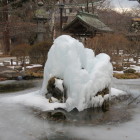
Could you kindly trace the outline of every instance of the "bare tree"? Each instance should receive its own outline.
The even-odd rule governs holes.
[[[138,5],[134,7],[133,7],[131,11],[133,16],[138,17],[140,16],[140,4]]]
[[[4,53],[7,55],[9,53],[10,49],[10,43],[9,30],[8,15],[8,1],[6,0],[2,0],[1,2],[1,6],[3,6],[2,11],[2,15],[1,19],[4,23],[3,38],[3,43],[5,47],[4,48]]]

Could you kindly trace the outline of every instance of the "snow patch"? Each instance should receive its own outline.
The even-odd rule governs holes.
[[[63,80],[59,79],[56,79],[55,77],[55,87],[56,87],[62,91],[60,92],[64,92],[63,84]]]
[[[49,100],[47,99],[43,96],[39,94],[39,91],[34,91],[36,92],[32,92],[27,94],[19,95],[8,97],[5,98],[4,96],[1,100],[1,102],[12,103],[16,104],[20,104],[30,107],[37,108],[43,111],[47,111],[54,110],[56,108],[60,107],[65,109],[66,107],[64,103],[59,103],[54,101],[57,101],[53,98],[52,98],[55,103],[49,103]]]
[[[34,68],[37,67],[42,67],[42,65],[38,64],[34,64],[30,66],[25,67],[28,69]]]
[[[115,88],[111,88],[111,96],[119,96],[129,94],[126,92]]]
[[[139,73],[140,71],[140,66],[133,65],[132,64],[130,68],[137,70],[135,71]]]

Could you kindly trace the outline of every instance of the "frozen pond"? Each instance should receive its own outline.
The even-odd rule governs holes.
[[[119,80],[113,79],[113,83],[112,86],[119,89],[124,90],[134,95],[135,96],[139,95],[140,93],[140,79],[134,79],[136,80],[131,79],[127,80]]]
[[[62,122],[51,121],[38,116],[37,112],[32,109],[32,108],[18,104],[8,103],[2,101],[8,97],[31,92],[40,89],[42,81],[34,82],[35,87],[31,87],[22,91],[0,94],[0,140],[58,140],[119,140],[140,140],[140,104],[132,105],[128,107],[126,102],[119,102],[111,106],[110,110],[106,112],[92,110],[90,109],[82,112],[78,114],[73,112],[73,118],[70,117],[70,121],[60,121]],[[140,93],[140,79],[136,80],[118,80],[114,79],[112,86],[121,89],[128,91],[136,98]]]
[[[14,80],[0,81],[0,94],[13,92],[22,91],[28,89],[32,89],[32,88],[36,89],[35,88],[37,89],[37,87],[41,86],[42,80],[38,80],[38,79],[36,80],[21,80],[17,81],[19,80]]]

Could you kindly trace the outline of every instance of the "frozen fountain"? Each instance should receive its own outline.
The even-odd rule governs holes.
[[[59,105],[61,104],[65,110],[70,111],[75,108],[81,111],[88,108],[95,107],[102,107],[105,102],[109,100],[110,86],[113,72],[112,65],[110,62],[110,57],[106,54],[102,53],[96,56],[92,50],[84,47],[82,43],[68,35],[62,35],[55,40],[48,54],[48,59],[45,65],[44,72],[44,78],[42,88],[40,92],[43,96],[47,96],[50,106],[55,106],[55,108],[60,107]]]

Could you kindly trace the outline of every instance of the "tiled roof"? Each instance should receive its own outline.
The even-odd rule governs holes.
[[[71,26],[77,22],[78,19],[80,21],[87,26],[88,26],[92,29],[91,30],[93,29],[101,32],[113,32],[113,30],[109,28],[109,27],[99,20],[97,16],[92,14],[83,12],[79,12],[75,18],[74,20],[64,27],[64,31],[71,27]]]

